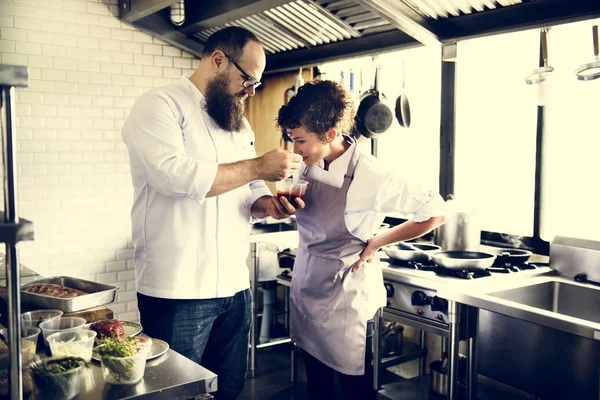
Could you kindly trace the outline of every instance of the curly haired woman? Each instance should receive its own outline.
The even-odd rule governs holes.
[[[378,308],[385,306],[386,295],[376,253],[383,246],[400,241],[416,238],[434,229],[443,223],[444,202],[438,194],[420,189],[386,171],[376,158],[360,152],[354,139],[344,133],[351,129],[352,113],[352,101],[343,88],[331,81],[317,81],[304,85],[285,107],[279,110],[277,125],[293,140],[294,152],[302,156],[301,177],[309,182],[307,193],[304,198],[305,208],[295,211],[300,239],[294,267],[291,295],[291,337],[303,351],[308,381],[308,399],[334,399],[334,378],[338,376],[344,399],[374,399],[371,362],[371,338],[373,330],[373,317]],[[410,220],[378,236],[373,236],[387,214],[392,212],[412,216]],[[283,213],[288,209],[289,203],[283,197],[278,205]]]

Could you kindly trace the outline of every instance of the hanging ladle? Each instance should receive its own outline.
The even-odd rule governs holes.
[[[592,27],[593,39],[593,48],[595,57],[595,61],[590,63],[585,64],[579,67],[575,72],[578,80],[584,81],[588,81],[593,80],[600,78],[600,66],[599,47],[598,30],[598,26],[596,25]]]
[[[543,57],[543,66],[535,69],[530,72],[525,79],[526,83],[531,85],[534,84],[538,84],[544,82],[550,74],[554,69],[554,68],[548,65],[548,58],[547,35],[547,31],[545,28],[541,30],[542,55]]]

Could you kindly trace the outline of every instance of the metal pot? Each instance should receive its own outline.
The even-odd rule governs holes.
[[[431,375],[431,390],[435,393],[443,396],[447,396],[448,392],[448,377],[447,358],[445,354],[442,360],[433,361],[430,365]]]
[[[479,270],[488,268],[492,266],[496,258],[496,256],[492,254],[483,252],[463,251],[441,251],[432,255],[432,258],[436,264],[447,269],[465,270]]]
[[[478,251],[480,247],[481,234],[480,221],[480,215],[475,212],[451,212],[446,215],[446,223],[442,225],[435,230],[434,243],[446,250],[450,251],[455,250]]]
[[[440,246],[428,244],[410,244],[414,247],[419,249],[423,251],[423,252],[418,251],[410,249],[407,249],[399,243],[383,247],[383,250],[387,256],[393,259],[403,261],[415,261],[420,262],[427,261],[431,255],[441,250]]]
[[[403,335],[404,327],[396,322],[390,321],[384,321],[382,325],[381,342],[381,354],[384,356],[388,356],[394,354],[399,354],[402,352],[403,344]]]

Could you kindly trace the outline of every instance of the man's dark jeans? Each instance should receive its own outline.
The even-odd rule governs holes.
[[[251,319],[251,293],[249,289],[236,293],[233,297],[193,300],[186,300],[155,298],[138,293],[138,306],[144,331],[148,335],[168,342],[171,348],[210,370],[218,375],[218,391],[215,398],[221,400],[236,399],[244,388],[248,362],[248,348]]]

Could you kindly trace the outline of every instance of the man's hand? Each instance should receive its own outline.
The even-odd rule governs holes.
[[[303,158],[299,155],[280,149],[275,149],[267,153],[256,159],[256,166],[259,178],[268,181],[274,182],[279,181],[293,175],[293,173],[299,169]]]
[[[292,205],[287,199],[286,197],[282,196],[278,198],[274,196],[270,198],[268,209],[269,214],[272,218],[277,219],[283,219],[295,214],[297,210],[305,208],[305,204],[303,200],[299,198],[295,198],[296,206]]]
[[[352,272],[357,271],[365,262],[369,263],[376,254],[380,247],[376,243],[375,238],[372,238],[367,241],[367,245],[361,254],[360,259],[356,262],[352,268]]]

